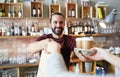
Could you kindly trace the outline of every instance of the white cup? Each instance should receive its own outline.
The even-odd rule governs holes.
[[[86,73],[91,72],[92,68],[92,62],[84,62],[84,66],[85,70]]]
[[[115,77],[119,77],[120,75],[120,68],[119,67],[115,67]]]

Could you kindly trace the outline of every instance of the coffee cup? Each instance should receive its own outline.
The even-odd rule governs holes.
[[[76,38],[76,48],[82,48],[82,38]]]
[[[94,47],[94,41],[93,37],[83,37],[82,40],[82,49],[89,49],[93,47]]]

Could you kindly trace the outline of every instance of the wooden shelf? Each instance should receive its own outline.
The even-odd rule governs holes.
[[[120,34],[114,33],[110,34],[81,34],[77,35],[69,34],[70,36],[77,37],[85,37],[89,36],[98,37],[107,37],[116,36],[120,36]]]
[[[78,58],[71,58],[70,61],[70,63],[74,63],[81,62]]]
[[[15,68],[24,67],[37,66],[39,65],[38,61],[37,63],[31,64],[30,63],[26,64],[10,64],[2,65],[1,64],[0,69],[8,68],[6,69],[11,68]]]
[[[61,6],[58,4],[50,4],[49,7],[49,19],[53,13],[57,12],[61,12]]]
[[[75,3],[67,3],[66,6],[66,18],[78,18],[78,5]]]
[[[92,18],[93,16],[93,7],[91,6],[83,6],[79,9],[81,10],[80,16],[81,14],[80,18],[84,19],[85,18]]]
[[[0,36],[0,39],[5,39],[9,38],[13,39],[14,38],[22,38],[20,39],[24,38],[22,39],[29,38],[37,38],[39,36]]]
[[[70,36],[77,37],[88,37],[86,36],[90,37],[88,36],[99,37],[107,37],[116,36],[120,36],[120,34],[114,33],[110,34],[83,34],[77,35],[69,34]],[[20,39],[24,38],[22,39],[27,38],[36,38],[40,36],[0,36],[0,39],[15,38],[22,38]]]
[[[30,13],[30,17],[33,18],[43,18],[43,2],[41,1],[33,1],[32,3],[31,1]],[[33,7],[36,11],[36,15],[34,17],[33,14]],[[38,10],[39,8],[39,12]],[[39,13],[39,14],[38,15],[38,13]]]
[[[0,6],[2,6],[4,8],[5,12],[5,16],[0,17],[0,18],[23,18],[23,3],[1,3],[0,1]],[[9,17],[8,12],[8,10],[12,12],[13,10],[14,7],[16,13],[15,16],[15,17],[12,16],[12,13],[11,16],[12,17]],[[21,7],[21,14],[22,12],[21,17],[19,17],[18,13],[20,9]]]

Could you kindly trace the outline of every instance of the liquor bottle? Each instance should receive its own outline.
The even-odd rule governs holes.
[[[9,25],[7,28],[7,36],[11,36],[11,29]]]
[[[0,17],[2,17],[2,7],[0,5]]]
[[[72,24],[73,23],[69,23],[68,26],[68,34],[72,34],[71,28]]]
[[[35,27],[34,22],[32,22],[31,29],[32,32],[35,32]]]
[[[20,26],[18,26],[18,36],[22,36],[22,27]]]
[[[71,15],[73,17],[75,17],[75,10],[76,9],[72,8]]]
[[[16,24],[14,27],[14,35],[17,36],[18,36],[19,30],[19,28]]]
[[[88,32],[88,26],[86,22],[85,21],[84,28],[84,33],[87,34]]]
[[[16,17],[16,9],[13,5],[12,16],[15,17]]]
[[[4,5],[2,5],[2,11],[1,9],[2,17],[5,17],[5,12]]]
[[[11,30],[11,36],[14,36],[14,23],[12,21]]]
[[[52,15],[54,13],[54,9],[52,7],[51,12]]]
[[[68,17],[71,17],[72,15],[72,10],[70,8],[68,11]]]
[[[38,5],[38,17],[41,17],[42,15],[40,5]]]
[[[19,6],[18,15],[18,17],[22,17],[22,11],[21,6]]]
[[[11,9],[9,4],[8,9],[8,17],[11,17]]]
[[[81,22],[79,22],[79,34],[83,33],[83,23]]]
[[[36,12],[35,3],[32,9],[32,17],[36,17]]]
[[[65,22],[64,33],[64,34],[68,35],[68,31],[67,22]]]
[[[7,28],[5,22],[3,22],[2,31],[2,36],[5,36],[7,31]]]

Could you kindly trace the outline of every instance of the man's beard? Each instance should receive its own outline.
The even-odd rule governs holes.
[[[61,35],[62,34],[64,29],[61,27],[54,27],[56,28],[52,28],[52,32],[57,35]]]

